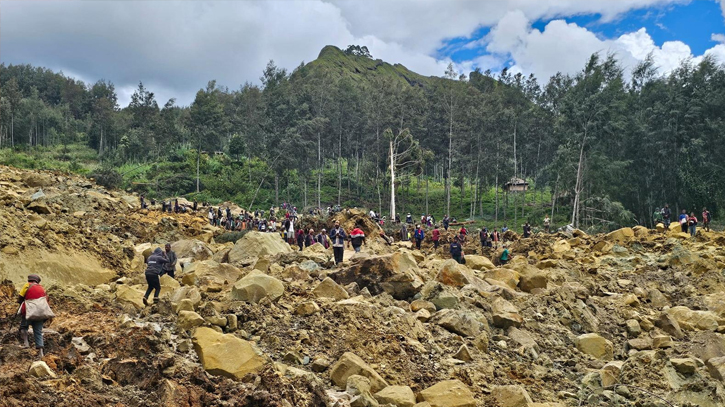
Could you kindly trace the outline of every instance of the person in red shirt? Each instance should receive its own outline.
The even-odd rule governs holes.
[[[460,242],[462,245],[465,244],[467,235],[467,230],[464,225],[463,225],[459,231],[459,238]]]
[[[46,292],[40,284],[41,279],[37,274],[32,274],[28,276],[27,290],[24,286],[21,291],[18,300],[21,305],[18,311],[21,316],[20,335],[23,347],[29,347],[28,338],[28,329],[32,325],[35,344],[41,358],[43,357],[44,343],[42,330],[45,321],[28,321],[25,317],[26,313],[25,304],[25,300],[31,300],[41,298],[46,296]]]
[[[434,250],[436,250],[438,248],[439,244],[440,233],[437,224],[432,232],[432,238],[434,246]]]

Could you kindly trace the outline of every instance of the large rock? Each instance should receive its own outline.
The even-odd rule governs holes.
[[[235,264],[240,263],[246,259],[254,257],[274,256],[283,253],[289,253],[293,251],[289,244],[282,240],[279,234],[275,233],[265,233],[252,231],[247,233],[235,243],[234,247],[229,251],[228,256],[229,262]]]
[[[675,319],[681,328],[689,331],[700,330],[716,330],[718,327],[718,319],[715,313],[708,311],[695,311],[683,306],[677,306],[669,309],[667,313]]]
[[[326,277],[321,283],[317,285],[313,291],[314,295],[319,298],[332,298],[339,301],[350,297],[346,290],[329,277]]]
[[[503,329],[507,329],[510,327],[520,327],[523,323],[523,318],[518,313],[518,309],[512,304],[506,300],[500,297],[496,297],[491,304],[492,314],[492,321],[495,326]]]
[[[43,361],[36,361],[32,363],[28,373],[32,376],[42,379],[56,378],[56,375],[50,367]]]
[[[70,249],[59,251],[55,251],[32,249],[23,250],[22,256],[4,256],[0,261],[0,275],[4,275],[16,284],[22,284],[27,281],[27,274],[36,274],[40,275],[45,286],[52,283],[64,286],[83,284],[89,286],[94,286],[107,283],[117,276],[116,272],[105,268],[99,259],[86,252],[80,252]]]
[[[196,327],[203,325],[205,321],[202,316],[193,311],[180,311],[178,315],[177,323],[177,327],[183,330],[190,330]]]
[[[258,270],[254,270],[246,276],[234,284],[230,295],[233,300],[239,300],[253,303],[257,303],[264,298],[268,298],[272,301],[275,301],[281,297],[284,292],[284,285],[281,281]]]
[[[635,234],[633,228],[626,227],[614,231],[607,234],[605,237],[606,240],[616,242],[622,243],[627,242],[634,238]]]
[[[235,283],[241,276],[243,272],[236,267],[229,264],[222,264],[212,260],[203,260],[205,261],[194,262],[187,266],[183,275],[182,280],[185,285],[195,285],[204,286],[212,284],[222,285]]]
[[[476,407],[476,403],[470,390],[465,384],[458,380],[446,380],[438,383],[421,391],[420,396],[425,402],[429,403],[431,407]]]
[[[195,260],[205,260],[212,257],[213,253],[209,247],[203,242],[199,240],[190,239],[186,240],[179,240],[171,244],[172,249],[176,254],[178,258],[192,258]]]
[[[374,395],[375,399],[382,404],[391,404],[397,407],[413,407],[416,403],[415,394],[409,386],[388,386]]]
[[[194,286],[186,286],[176,289],[172,294],[171,292],[170,300],[172,304],[177,304],[185,299],[189,300],[194,307],[198,306],[201,302],[201,294],[198,288]]]
[[[482,323],[477,320],[474,315],[468,312],[450,309],[444,309],[435,313],[433,320],[435,323],[449,331],[465,337],[467,336],[476,337],[481,331],[482,327]]]
[[[612,342],[595,333],[590,333],[588,334],[584,334],[577,337],[576,346],[581,352],[592,356],[598,359],[608,361],[613,359],[613,346]]]
[[[241,339],[231,334],[222,334],[211,328],[201,327],[194,332],[193,339],[194,348],[205,370],[212,374],[235,378],[241,378],[250,373],[256,372],[266,363],[265,359],[252,343]]]
[[[458,263],[452,259],[448,259],[441,264],[440,270],[436,277],[436,280],[441,283],[446,285],[458,288],[462,287],[473,282],[474,276],[472,271],[467,267]]]
[[[137,309],[142,309],[146,306],[143,303],[142,299],[145,292],[139,289],[126,285],[118,285],[115,292],[116,301],[117,301],[133,305]]]
[[[359,375],[367,378],[370,380],[372,392],[377,392],[388,386],[387,382],[373,369],[363,360],[358,356],[350,352],[346,352],[342,356],[331,368],[331,379],[334,384],[340,387],[345,388],[347,384],[347,379],[353,375]]]
[[[504,268],[498,268],[493,270],[488,271],[485,275],[486,281],[491,282],[490,280],[498,281],[504,284],[508,288],[515,290],[520,280],[520,274],[516,271],[512,269]]]
[[[562,253],[567,252],[571,250],[571,246],[567,240],[562,239],[552,244],[552,249],[554,253]]]
[[[525,389],[521,386],[515,385],[508,385],[504,386],[495,386],[492,393],[497,402],[500,407],[528,407],[529,403],[532,403],[532,400]]]
[[[491,270],[496,267],[490,259],[484,256],[474,255],[465,255],[466,262],[466,266],[474,270]]]
[[[385,292],[397,299],[402,300],[412,297],[419,292],[424,284],[418,275],[419,270],[415,259],[409,252],[397,252],[389,255],[361,258],[355,259],[350,267],[330,274],[331,278],[339,284],[346,285],[355,282],[360,289],[367,288],[371,294],[375,295]]]
[[[36,172],[28,172],[22,176],[23,182],[30,187],[44,187],[51,186],[54,182],[53,178],[49,175],[44,173]]]

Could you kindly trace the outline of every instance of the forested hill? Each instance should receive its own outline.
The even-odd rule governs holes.
[[[325,206],[335,204],[369,207],[389,215],[391,198],[391,144],[393,149],[397,211],[481,219],[499,224],[509,219],[539,221],[546,214],[553,214],[558,224],[571,222],[583,228],[606,229],[652,221],[653,211],[668,202],[673,211],[699,212],[706,205],[717,218],[725,200],[722,160],[725,154],[725,69],[707,57],[697,64],[685,60],[675,71],[663,75],[649,60],[625,71],[613,56],[593,55],[577,74],[538,78],[509,72],[460,74],[451,67],[439,77],[424,77],[400,65],[376,60],[365,47],[351,46],[343,50],[328,45],[316,60],[288,72],[271,62],[262,69],[262,84],[218,84],[213,79],[199,90],[191,107],[179,107],[174,100],[160,101],[140,82],[129,106],[118,106],[114,84],[108,80],[87,84],[43,68],[26,65],[0,65],[0,162],[17,166],[56,168],[94,175],[99,181],[160,197],[182,195],[212,202],[231,199],[244,206],[265,207],[287,201],[299,206]],[[527,194],[506,194],[503,186],[514,177],[529,182]]]

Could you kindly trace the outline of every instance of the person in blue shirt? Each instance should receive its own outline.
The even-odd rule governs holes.
[[[415,240],[416,244],[416,248],[420,250],[422,241],[423,241],[424,237],[424,232],[420,225],[417,225],[416,228],[414,235]]]
[[[683,209],[680,214],[678,220],[681,226],[681,230],[684,234],[688,232],[688,217],[685,209]]]

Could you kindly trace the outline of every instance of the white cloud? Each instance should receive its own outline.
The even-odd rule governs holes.
[[[719,34],[713,33],[711,36],[711,40],[721,43],[725,43],[725,34]]]
[[[521,11],[515,11],[509,13],[500,20],[485,39],[488,52],[509,57],[515,61],[514,69],[526,73],[534,73],[542,80],[546,80],[556,72],[571,73],[579,71],[591,54],[599,52],[603,54],[614,53],[626,70],[628,70],[651,54],[661,73],[668,73],[677,67],[683,59],[693,58],[696,63],[699,59],[693,56],[690,47],[681,41],[669,41],[657,46],[645,28],[610,39],[601,38],[585,28],[562,20],[554,20],[548,23],[543,31],[531,28],[530,22]],[[721,54],[723,45],[719,45],[705,52],[725,62]]]

